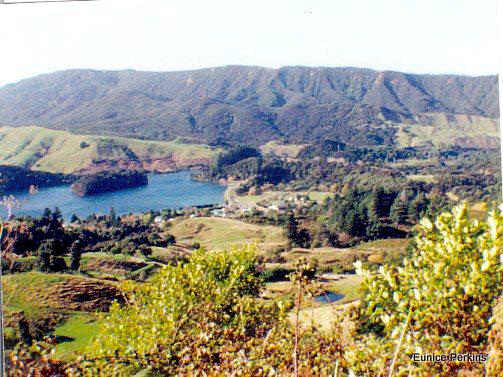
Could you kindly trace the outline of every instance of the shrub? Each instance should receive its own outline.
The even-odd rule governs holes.
[[[152,248],[148,246],[144,245],[141,245],[139,248],[139,250],[142,255],[147,257],[148,256],[152,255]]]
[[[288,275],[292,273],[293,271],[294,270],[282,267],[275,267],[268,269],[264,270],[261,276],[264,281],[267,282],[284,281],[288,280]]]
[[[174,236],[170,234],[169,234],[165,237],[166,245],[171,245],[175,244],[175,240],[176,241]]]
[[[489,336],[489,348],[488,352],[491,357],[488,364],[487,375],[499,376],[503,375],[503,296],[501,296],[498,301],[493,310],[493,315],[491,319],[492,327]]]
[[[37,343],[28,348],[24,347],[20,344],[8,354],[8,358],[6,360],[6,365],[9,377],[42,376],[59,376],[68,375],[65,373],[66,368],[62,362],[53,359],[54,349],[43,343]]]
[[[242,315],[248,304],[245,298],[257,296],[262,286],[261,280],[257,279],[256,260],[253,247],[246,247],[240,250],[236,249],[230,252],[218,252],[207,254],[202,251],[195,252],[187,264],[165,267],[146,283],[125,282],[123,286],[124,293],[128,298],[129,305],[121,308],[118,304],[112,305],[104,327],[100,332],[89,355],[93,357],[120,357],[127,361],[134,358],[136,364],[146,366],[152,361],[151,354],[156,353],[157,367],[166,371],[175,370],[183,365],[182,359],[193,357],[183,349],[200,340],[208,346],[214,342],[205,332],[213,326],[218,326],[222,329],[231,328],[246,332],[256,332],[255,323],[248,323],[248,317]]]
[[[362,310],[362,323],[368,322],[375,325],[373,330],[381,328],[387,337],[395,338],[404,323],[408,323],[407,336],[408,344],[423,352],[443,354],[453,352],[461,353],[472,352],[480,352],[485,346],[490,326],[489,322],[493,305],[500,294],[503,281],[503,271],[501,261],[503,245],[503,218],[500,212],[493,211],[486,222],[473,221],[469,219],[466,205],[462,204],[453,209],[452,213],[442,213],[434,223],[425,218],[421,220],[417,236],[415,254],[410,258],[405,258],[401,267],[381,266],[377,275],[361,269],[362,262],[356,262],[357,272],[364,277],[363,287],[365,300]],[[438,368],[452,368],[452,363],[448,363]]]
[[[59,272],[63,271],[67,269],[67,266],[65,260],[61,257],[55,256],[51,256],[50,261],[50,271],[53,272]]]

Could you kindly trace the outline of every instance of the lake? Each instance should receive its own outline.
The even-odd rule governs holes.
[[[339,293],[327,291],[320,295],[315,297],[316,302],[328,303],[332,303],[340,300],[344,298],[346,296],[344,295]]]
[[[164,174],[149,174],[149,182],[147,186],[126,189],[114,192],[84,197],[79,197],[71,192],[70,185],[58,186],[47,188],[40,188],[37,194],[33,195],[26,193],[12,193],[23,202],[22,208],[15,211],[15,214],[30,215],[34,217],[41,215],[46,207],[53,209],[57,206],[61,211],[65,219],[69,220],[72,214],[76,214],[79,218],[85,218],[93,213],[100,214],[108,214],[111,206],[115,209],[117,214],[136,213],[150,210],[173,209],[188,206],[222,203],[224,199],[225,186],[191,180],[189,171]],[[2,208],[0,214],[5,217],[6,213]]]

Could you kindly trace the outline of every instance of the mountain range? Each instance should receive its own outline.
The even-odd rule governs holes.
[[[412,74],[356,68],[338,68],[284,67],[277,69],[247,66],[226,66],[222,67],[178,72],[164,72],[69,70],[37,76],[0,88],[0,125],[11,126],[35,125],[77,133],[122,136],[158,140],[172,140],[178,137],[187,137],[203,143],[261,145],[273,140],[289,143],[313,143],[329,139],[355,145],[433,145],[454,144],[490,147],[499,146],[498,76],[473,76]],[[435,140],[436,134],[445,136]]]

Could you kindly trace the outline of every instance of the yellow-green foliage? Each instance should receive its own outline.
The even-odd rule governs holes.
[[[90,358],[112,358],[120,363],[147,366],[153,360],[158,360],[158,368],[168,370],[178,367],[183,358],[190,358],[196,355],[187,354],[184,350],[190,343],[202,341],[200,351],[204,353],[204,346],[209,347],[219,340],[205,334],[203,325],[225,328],[232,327],[244,332],[258,330],[248,327],[247,317],[242,315],[246,298],[257,296],[262,284],[256,277],[256,268],[257,262],[253,247],[246,247],[228,252],[216,252],[208,254],[203,251],[194,252],[187,264],[165,267],[145,284],[127,281],[122,287],[129,304],[122,308],[117,304],[112,306],[103,326],[89,353]]]
[[[503,376],[503,295],[499,299],[497,305],[494,307],[492,319],[491,317],[492,328],[489,335],[490,344],[489,351],[490,359],[488,367],[488,376]]]
[[[145,283],[126,282],[121,286],[127,302],[124,306],[113,305],[109,313],[103,317],[103,324],[92,346],[83,358],[65,365],[65,373],[72,375],[133,375],[142,369],[156,371],[164,375],[247,375],[251,376],[292,375],[295,369],[294,355],[298,355],[298,374],[302,376],[332,376],[351,371],[360,376],[434,376],[482,375],[484,368],[495,375],[501,375],[501,303],[495,307],[502,285],[502,250],[503,220],[501,211],[492,211],[486,221],[470,220],[465,204],[437,217],[434,224],[426,219],[421,221],[414,254],[399,267],[383,267],[375,274],[361,269],[361,264],[355,263],[364,280],[361,306],[346,306],[334,313],[331,329],[294,325],[286,318],[293,302],[265,303],[257,297],[264,284],[256,277],[259,267],[255,248],[247,246],[227,252],[195,252],[186,264],[166,267]],[[442,363],[414,363],[408,356],[415,352],[424,354],[475,353],[489,352],[491,358],[489,364],[452,362]],[[299,302],[308,290],[307,279],[300,284],[293,274],[293,284],[300,288],[295,312],[301,314]],[[27,364],[35,357],[42,368],[41,356],[25,355]],[[312,268],[306,270],[312,278]]]
[[[185,265],[166,267],[148,282],[141,284],[129,282],[122,285],[128,304],[122,307],[115,305],[104,319],[104,323],[94,343],[83,359],[67,366],[77,374],[92,375],[129,375],[146,368],[167,375],[198,375],[219,376],[236,374],[254,376],[289,375],[293,372],[292,355],[294,348],[292,326],[285,316],[290,304],[279,302],[273,305],[266,305],[256,298],[263,285],[256,275],[258,264],[254,247],[246,246],[229,252],[196,252]],[[313,374],[323,376],[333,375],[336,359],[342,355],[340,327],[326,335],[311,329],[299,329],[298,365],[302,375]]]
[[[89,167],[94,160],[109,160],[128,159],[135,155],[138,159],[157,159],[168,158],[177,164],[188,164],[199,159],[211,159],[219,152],[203,145],[185,144],[174,142],[148,141],[119,137],[108,137],[93,135],[78,135],[63,131],[54,130],[33,126],[24,127],[0,127],[0,164],[29,167],[36,170],[58,173],[72,173]]]
[[[381,267],[377,275],[361,269],[361,262],[355,263],[358,273],[363,275],[364,302],[362,310],[365,321],[369,321],[383,326],[386,336],[395,339],[410,313],[410,323],[407,330],[407,346],[412,346],[420,352],[435,352],[441,354],[468,352],[482,352],[487,345],[487,337],[490,326],[489,321],[495,301],[501,293],[503,278],[502,260],[503,240],[503,220],[501,211],[492,211],[487,221],[470,220],[466,205],[462,204],[453,209],[452,213],[443,213],[436,220],[434,224],[426,218],[420,222],[419,234],[416,238],[417,245],[413,258],[404,260],[402,267]]]

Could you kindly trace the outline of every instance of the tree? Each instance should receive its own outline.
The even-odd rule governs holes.
[[[140,245],[139,248],[140,253],[144,256],[150,256],[152,253],[152,248],[146,245]]]
[[[48,208],[46,207],[43,212],[42,216],[42,220],[46,220],[48,223],[50,220],[52,215],[52,211]]]
[[[367,228],[369,224],[369,200],[368,193],[363,190],[357,189],[349,189],[346,194],[341,197],[340,200],[334,202],[334,206],[330,220],[336,227],[339,232],[347,233],[351,236],[362,237],[367,234]]]
[[[400,196],[397,196],[397,197],[393,203],[390,210],[390,220],[397,224],[403,224],[407,219],[408,211],[408,207],[407,202],[403,200]]]
[[[63,258],[59,256],[61,253],[61,243],[52,239],[48,239],[41,244],[38,251],[38,266],[41,271],[59,272],[65,270],[67,267],[65,262]]]
[[[286,225],[286,236],[291,246],[292,246],[296,243],[298,230],[297,223],[297,222],[293,213],[291,211],[288,215]]]
[[[165,238],[166,242],[166,245],[171,245],[175,244],[175,240],[176,241],[174,236],[170,234],[169,234],[168,235],[167,234]]]
[[[366,236],[372,239],[376,238],[379,234],[381,230],[382,226],[382,224],[379,218],[376,213],[371,213],[368,219],[368,223],[366,229]]]
[[[390,216],[391,207],[396,197],[396,192],[386,190],[382,187],[378,187],[373,189],[370,195],[369,212],[371,213],[375,213],[375,216],[381,218]]]
[[[76,240],[72,245],[70,249],[71,256],[70,263],[70,268],[75,271],[78,271],[80,267],[80,264],[82,252],[82,246],[80,241]]]
[[[296,242],[299,247],[304,248],[309,248],[311,239],[308,231],[306,230],[308,229],[302,228],[297,234],[295,242]]]
[[[19,321],[18,324],[21,337],[23,341],[27,346],[31,346],[33,343],[33,337],[30,331],[30,328],[29,323],[25,317],[24,318],[24,314]]]
[[[325,216],[320,216],[317,221],[316,229],[311,244],[311,248],[332,246],[334,243],[333,235],[331,233],[327,225]]]
[[[110,208],[110,215],[109,213],[110,218],[110,222],[113,227],[115,227],[119,225],[115,210],[114,209],[112,205]]]
[[[425,215],[428,205],[428,200],[423,193],[418,193],[415,198],[411,201],[408,208],[408,212],[412,220],[417,221],[419,221],[421,217]]]
[[[67,269],[67,266],[65,260],[61,257],[52,255],[50,259],[50,271],[53,272],[59,272],[63,271]]]
[[[51,254],[49,249],[46,243],[43,243],[40,247],[38,251],[38,258],[37,262],[39,270],[45,272],[49,271],[50,269],[50,260]]]

